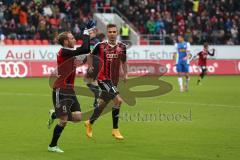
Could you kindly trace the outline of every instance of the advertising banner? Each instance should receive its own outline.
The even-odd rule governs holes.
[[[53,73],[56,68],[56,61],[0,61],[0,78],[15,78],[20,77],[18,78],[27,77],[48,77]],[[133,60],[135,61],[128,61],[128,71],[130,76],[151,75],[157,76],[160,75],[176,75],[176,68],[173,60],[150,61],[144,60],[146,61],[139,61]],[[240,75],[240,60],[209,60],[207,66],[208,74],[213,75]],[[192,62],[190,66],[190,72],[192,75],[199,74],[200,70],[196,63]],[[77,68],[77,74],[82,75],[86,73],[87,68],[86,64]]]
[[[4,45],[6,46],[1,46],[0,53],[0,60],[38,60],[42,61],[42,60],[46,61],[47,60],[49,61],[56,60],[56,55],[60,48],[61,47],[57,45],[41,46],[35,46],[27,45],[29,46],[20,45],[14,46],[8,45]],[[134,45],[127,49],[127,59],[130,60],[171,60],[173,57],[173,53],[177,51],[173,45],[147,46],[136,46]],[[215,59],[240,59],[240,46],[210,46],[210,51],[212,47],[216,49],[214,57],[210,57],[208,58]],[[191,46],[191,54],[195,55],[200,52],[203,48],[202,46],[197,46],[193,45],[195,46]]]

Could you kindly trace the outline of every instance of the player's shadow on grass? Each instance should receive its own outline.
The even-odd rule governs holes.
[[[165,81],[159,79],[159,77],[147,76],[140,76],[142,77],[138,77],[129,79],[127,83],[120,82],[118,88],[119,91],[121,96],[125,103],[129,106],[137,106],[137,98],[147,98],[159,96],[163,95],[170,92],[173,88],[171,84]],[[75,89],[76,94],[83,96],[91,97],[94,98],[94,96],[92,92],[86,87],[76,86]],[[130,89],[137,87],[144,86],[142,85],[147,86],[146,85],[150,86],[154,86],[157,88],[151,89],[147,89],[139,91],[133,91]],[[94,107],[92,110],[88,111],[82,113],[82,120],[87,120],[91,116],[93,112]],[[100,115],[102,116],[107,113],[112,111],[113,104],[112,100],[104,110],[102,114]]]

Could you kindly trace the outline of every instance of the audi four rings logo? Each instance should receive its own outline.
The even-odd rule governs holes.
[[[23,62],[1,62],[0,60],[0,77],[4,78],[11,77],[9,78],[22,77],[26,77],[28,73],[28,69],[27,65]]]

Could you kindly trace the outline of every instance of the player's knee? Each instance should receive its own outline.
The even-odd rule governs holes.
[[[98,105],[100,106],[105,105],[106,102],[102,99],[98,99]]]
[[[122,102],[123,102],[122,98],[118,97],[116,103],[116,105],[121,106]]]
[[[63,127],[65,127],[67,125],[68,117],[69,116],[61,116],[60,118],[59,125]]]
[[[119,100],[118,104],[119,102],[119,106],[121,106],[121,105],[123,101],[124,100],[120,99]]]
[[[63,127],[65,127],[67,124],[67,120],[60,120],[59,125]]]

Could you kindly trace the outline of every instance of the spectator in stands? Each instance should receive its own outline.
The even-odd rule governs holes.
[[[155,21],[155,31],[158,35],[159,33],[164,31],[165,33],[165,26],[164,22],[161,17],[159,18]]]
[[[0,45],[4,45],[5,36],[4,35],[0,29]]]
[[[68,30],[72,31],[76,30],[74,37],[78,37],[79,31],[76,31],[81,27],[80,24],[85,23],[88,19],[92,19],[91,6],[91,1],[87,1],[59,0],[42,0],[44,1],[38,0],[31,1],[27,0],[8,0],[2,1],[0,0],[0,29],[5,36],[10,39],[49,39],[53,43],[55,43],[54,36],[56,33]],[[106,1],[101,1],[104,3]]]
[[[155,27],[156,29],[155,23],[153,17],[152,17],[147,21],[146,25],[148,34],[154,34],[155,32]]]
[[[4,11],[5,7],[2,3],[0,0],[0,21],[1,23],[4,18]]]
[[[233,24],[233,26],[230,31],[231,32],[231,36],[233,40],[234,44],[239,44],[238,35],[239,37],[239,29],[237,25],[235,24]]]
[[[120,29],[120,36],[122,41],[125,42],[123,41],[128,41],[129,39],[130,34],[130,30],[129,26],[124,23]]]
[[[193,9],[192,7],[193,12],[198,13],[199,9],[199,0],[194,0],[190,1],[192,2]]]

